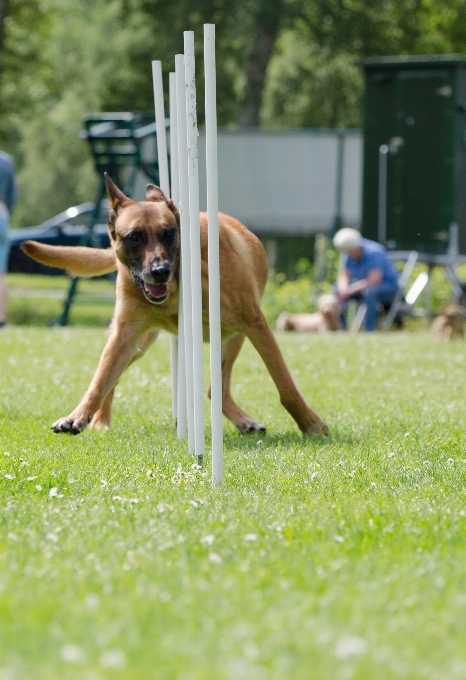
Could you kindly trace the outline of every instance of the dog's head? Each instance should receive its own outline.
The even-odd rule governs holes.
[[[459,304],[453,304],[448,306],[447,306],[443,313],[447,318],[452,319],[462,319],[464,314],[464,307]]]
[[[172,201],[166,197],[159,187],[152,184],[147,185],[146,198],[140,202],[132,201],[116,186],[106,173],[105,180],[111,206],[108,224],[109,234],[119,260],[129,271],[135,284],[141,288],[147,300],[153,304],[163,304],[169,296],[169,283],[175,272],[175,266],[179,257],[180,240],[179,213]]]
[[[323,315],[327,316],[337,317],[339,314],[339,307],[338,298],[334,295],[330,293],[321,295],[318,301],[318,309]]]

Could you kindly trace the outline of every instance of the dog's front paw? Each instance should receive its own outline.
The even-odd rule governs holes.
[[[318,417],[313,420],[312,424],[305,430],[302,431],[305,436],[320,435],[329,435],[329,429],[327,425]]]
[[[251,418],[248,418],[239,423],[237,423],[237,427],[240,432],[244,434],[254,433],[258,432],[265,433],[266,429],[265,426]]]
[[[55,433],[65,433],[73,435],[79,434],[88,425],[89,419],[84,419],[81,417],[77,417],[72,414],[70,416],[61,418],[54,423],[51,428]]]

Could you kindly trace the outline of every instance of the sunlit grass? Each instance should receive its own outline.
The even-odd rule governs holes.
[[[203,471],[194,468],[185,443],[176,439],[172,420],[167,336],[127,372],[117,389],[113,428],[106,434],[86,432],[76,438],[53,435],[49,424],[75,406],[91,379],[106,336],[106,330],[9,328],[0,334],[0,490],[3,513],[0,536],[0,676],[2,680],[83,678],[162,679],[327,680],[405,678],[464,678],[466,674],[464,623],[466,612],[466,452],[464,343],[436,344],[428,334],[279,336],[280,344],[302,392],[331,428],[330,437],[304,440],[281,404],[261,360],[249,344],[241,354],[234,376],[234,393],[241,406],[267,425],[267,434],[243,437],[225,422],[225,481],[221,489],[211,488],[209,455]]]
[[[8,323],[18,325],[50,326],[56,324],[62,313],[66,297],[70,287],[71,279],[65,276],[54,276],[19,274],[8,274],[6,277],[9,290],[7,313]],[[115,284],[107,278],[85,280],[79,280],[69,315],[68,326],[107,327],[112,317],[114,307],[115,291]]]

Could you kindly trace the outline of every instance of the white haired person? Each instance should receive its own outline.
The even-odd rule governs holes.
[[[341,268],[337,281],[337,292],[343,311],[341,323],[345,324],[345,315],[347,303],[350,299],[357,299],[366,304],[367,308],[365,319],[365,330],[369,332],[376,330],[380,304],[391,304],[398,290],[398,274],[390,260],[384,247],[379,243],[363,238],[358,230],[347,228],[343,228],[336,233],[333,239],[333,243],[336,249],[342,252]]]
[[[4,327],[6,322],[7,287],[4,275],[8,268],[8,261],[10,246],[8,234],[10,223],[10,214],[16,198],[15,169],[12,158],[4,152],[0,150],[0,328]]]

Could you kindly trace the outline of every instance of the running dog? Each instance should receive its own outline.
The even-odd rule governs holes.
[[[129,364],[144,353],[156,338],[160,329],[176,334],[178,323],[180,233],[179,213],[171,200],[167,199],[159,187],[152,184],[147,185],[146,198],[139,203],[129,199],[106,174],[105,180],[111,206],[108,223],[111,247],[105,250],[82,247],[50,246],[33,241],[24,241],[22,250],[32,258],[47,265],[66,269],[70,274],[83,277],[101,275],[117,270],[116,304],[111,333],[90,386],[79,404],[70,415],[58,419],[51,427],[55,433],[78,434],[88,426],[98,429],[110,427],[113,392],[120,377]],[[267,280],[268,268],[265,252],[259,240],[235,218],[219,213],[221,290],[222,377],[223,413],[242,433],[264,431],[265,427],[241,409],[232,398],[230,391],[232,367],[247,336],[263,359],[279,392],[281,403],[288,411],[304,434],[328,434],[328,428],[320,418],[306,403],[294,384],[276,341],[259,307],[261,297]],[[203,323],[204,340],[208,340],[208,300],[207,215],[200,213],[201,237]]]
[[[298,313],[296,314],[284,312],[278,317],[276,324],[276,329],[283,331],[313,332],[322,333],[333,331],[341,330],[342,326],[340,320],[340,309],[338,299],[335,295],[330,293],[319,296],[318,304],[318,311],[314,313]]]

